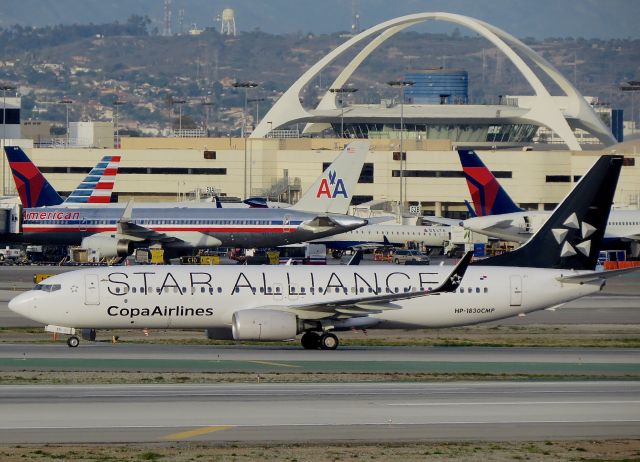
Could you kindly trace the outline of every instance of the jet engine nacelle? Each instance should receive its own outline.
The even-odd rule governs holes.
[[[84,238],[81,243],[82,248],[95,250],[99,252],[100,256],[109,258],[114,257],[121,257],[130,255],[134,249],[131,241],[123,239],[118,239],[111,235],[98,234]]]
[[[294,314],[282,311],[266,309],[250,309],[235,312],[232,317],[232,327],[233,339],[238,340],[275,341],[293,339],[300,331],[298,318]]]

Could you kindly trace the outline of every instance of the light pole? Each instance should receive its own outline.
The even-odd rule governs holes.
[[[211,101],[205,98],[200,103],[203,107],[205,111],[205,119],[204,126],[205,136],[208,137],[209,114],[209,108],[215,104]]]
[[[243,118],[241,130],[241,136],[243,139],[244,143],[244,199],[248,198],[247,197],[247,140],[245,139],[246,131],[246,121],[247,101],[248,103],[247,95],[249,89],[257,87],[259,84],[255,82],[247,81],[242,82],[236,82],[232,84],[233,87],[238,88],[244,88],[244,94]]]
[[[403,133],[404,129],[403,122],[404,91],[406,87],[413,86],[415,82],[407,80],[388,81],[387,84],[392,87],[398,87],[400,92],[400,197],[398,211],[400,220],[402,221],[404,201],[403,193],[406,188],[404,177],[404,167],[406,163],[406,157],[403,148]]]
[[[16,87],[8,84],[1,84],[0,88],[3,92],[3,130],[2,147],[4,151],[6,144],[6,91],[16,90]],[[2,157],[2,195],[6,195],[5,172],[6,156],[4,152],[1,153]]]
[[[118,107],[127,103],[126,102],[121,100],[117,99],[113,102],[115,109],[115,132],[116,130],[115,146],[118,150],[120,147],[119,131],[118,118]]]
[[[66,108],[66,147],[68,147],[70,142],[69,123],[69,107],[73,102],[74,101],[68,98],[64,98],[61,100],[57,102],[60,104],[64,104]]]
[[[631,112],[632,130],[633,130],[632,134],[635,134],[636,125],[635,108],[635,96],[636,92],[640,91],[640,81],[629,81],[620,87],[620,90],[624,92],[631,92]]]
[[[175,104],[179,105],[179,132],[181,137],[182,135],[182,131],[181,133],[182,127],[182,105],[186,103],[186,100],[182,99],[173,99],[172,97],[171,102],[172,108]]]
[[[249,184],[248,191],[251,196],[252,193],[252,174],[253,170],[252,149],[252,141],[250,137],[245,140],[249,143]],[[254,127],[258,125],[259,121],[259,102],[267,100],[264,98],[252,98],[248,99],[248,103],[256,102],[256,114],[254,123]]]
[[[257,126],[259,122],[259,103],[266,100],[266,98],[250,98],[249,100],[248,98],[248,103],[256,102],[256,113],[254,126]]]
[[[343,95],[346,94],[350,94],[355,93],[359,89],[349,87],[345,88],[343,87],[341,88],[330,88],[329,91],[335,94]],[[341,122],[340,137],[344,139],[344,101],[341,97],[340,101],[341,115]]]

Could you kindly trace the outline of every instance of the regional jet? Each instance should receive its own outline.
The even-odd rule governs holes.
[[[67,344],[73,348],[79,345],[75,330],[90,326],[97,328],[207,328],[209,337],[260,341],[293,339],[300,333],[302,346],[307,349],[336,349],[339,342],[334,332],[358,328],[395,328],[410,329],[459,326],[491,321],[556,306],[602,290],[607,279],[633,270],[594,271],[622,163],[622,156],[602,156],[578,183],[535,235],[519,249],[469,265],[470,252],[454,267],[398,267],[394,265],[302,267],[174,266],[97,267],[56,275],[10,301],[9,308],[18,314],[46,325],[45,330],[70,335]]]
[[[75,205],[67,203],[49,207],[25,207],[22,216],[22,238],[24,242],[48,244],[76,245],[97,250],[103,258],[130,255],[135,247],[159,244],[164,248],[166,257],[200,248],[225,247],[271,247],[307,241],[355,229],[368,223],[365,219],[345,215],[368,150],[368,142],[358,141],[349,144],[294,206],[284,209],[220,209],[209,203],[152,203],[137,205],[129,204],[83,204]],[[30,190],[32,196],[39,197],[42,183],[32,184],[27,181],[26,190]]]
[[[480,233],[494,238],[516,242],[525,242],[542,226],[551,213],[547,211],[527,211],[519,208],[474,151],[466,150],[458,150],[459,156],[477,216],[460,222],[461,226],[471,231]],[[637,247],[640,240],[640,211],[634,210],[614,210],[610,213],[605,232],[605,239],[618,239],[632,242]]]

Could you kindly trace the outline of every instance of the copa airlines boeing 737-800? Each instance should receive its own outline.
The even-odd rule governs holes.
[[[295,205],[285,209],[220,209],[211,203],[107,204],[63,204],[46,207],[31,207],[26,204],[22,216],[20,240],[33,243],[76,245],[97,250],[105,257],[130,255],[136,246],[162,245],[167,255],[203,248],[221,247],[271,247],[307,241],[354,229],[367,224],[366,219],[345,215],[370,145],[361,140],[349,144],[333,163],[323,173]],[[36,198],[48,183],[34,182],[20,185]]]
[[[600,291],[607,279],[628,270],[601,272],[594,271],[622,162],[620,155],[601,157],[529,242],[515,251],[468,265],[471,255],[467,254],[456,267],[398,267],[394,265],[303,267],[251,267],[223,266],[208,268],[197,266],[144,266],[83,269],[54,276],[10,301],[9,308],[19,314],[46,325],[47,330],[71,335],[67,344],[77,346],[76,328],[205,328],[211,337],[245,340],[284,340],[303,334],[301,341],[304,348],[336,349],[339,339],[331,332],[355,328],[415,328],[457,326],[491,321],[558,305]]]

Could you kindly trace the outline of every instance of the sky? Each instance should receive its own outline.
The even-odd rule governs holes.
[[[199,27],[218,27],[216,19],[225,7],[234,9],[237,28],[241,31],[261,30],[271,33],[330,33],[349,30],[353,22],[353,11],[360,13],[361,30],[389,19],[412,13],[442,11],[462,14],[486,21],[518,37],[531,37],[542,39],[549,37],[620,38],[640,38],[640,0],[403,0],[393,2],[382,0],[172,0],[173,30],[178,31],[178,10],[184,10],[184,29],[194,23]],[[5,27],[14,24],[36,26],[77,23],[101,23],[117,21],[123,22],[132,14],[149,16],[159,31],[163,26],[163,0],[22,0],[18,2],[11,0],[0,0],[0,26]],[[421,31],[441,32],[451,30],[432,24],[419,27]]]

